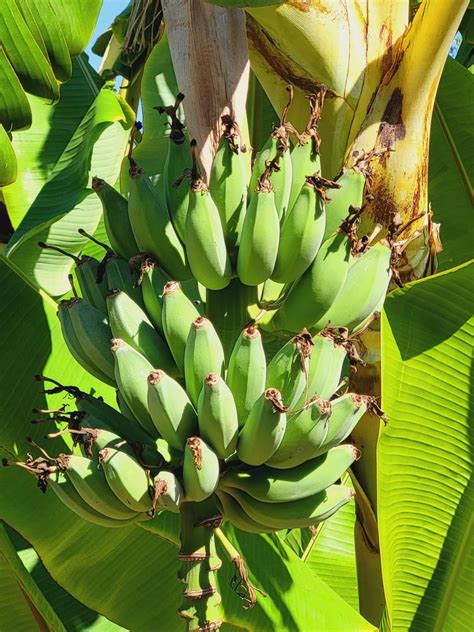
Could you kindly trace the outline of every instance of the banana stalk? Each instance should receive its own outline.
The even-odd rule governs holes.
[[[180,516],[181,532],[180,536],[181,546],[179,556],[181,567],[177,577],[184,587],[184,599],[178,614],[187,622],[187,631],[200,632],[218,630],[222,624],[222,615],[220,607],[221,598],[216,585],[216,573],[223,564],[217,554],[214,529],[219,526],[221,519],[213,498],[211,498],[201,503],[183,502],[180,508]]]

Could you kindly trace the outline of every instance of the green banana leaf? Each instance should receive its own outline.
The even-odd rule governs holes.
[[[472,245],[474,241],[474,208],[473,185],[474,163],[474,110],[471,105],[474,101],[474,76],[457,62],[448,58],[438,90],[431,130],[429,180],[429,197],[434,215],[434,221],[441,222],[441,238],[444,250],[438,256],[440,270],[445,270],[465,262],[472,257]]]
[[[17,531],[34,547],[51,576],[75,598],[119,625],[138,632],[148,632],[158,626],[171,632],[182,630],[183,624],[176,614],[181,598],[181,588],[176,579],[178,563],[176,546],[151,532],[135,526],[119,529],[106,529],[84,522],[62,505],[52,492],[41,494],[31,476],[19,467],[0,468],[0,517]],[[0,259],[0,283],[5,296],[12,299],[0,303],[0,321],[2,325],[0,381],[4,395],[0,400],[0,446],[22,456],[31,448],[24,438],[28,435],[43,445],[45,429],[29,423],[32,407],[56,406],[69,401],[60,395],[46,396],[41,393],[41,385],[31,378],[36,373],[43,373],[68,384],[77,384],[82,390],[99,392],[112,404],[114,396],[113,390],[87,375],[71,358],[62,339],[53,301],[22,278],[9,259]],[[268,595],[259,599],[254,610],[244,610],[229,586],[234,567],[225,561],[219,580],[224,602],[225,621],[251,631],[264,631],[302,629],[321,629],[365,631],[374,629],[321,580],[277,537],[252,536],[235,532],[229,527],[229,535],[247,563],[251,581]],[[65,450],[65,443],[59,438],[47,448],[54,453]],[[3,456],[9,456],[9,452],[1,451]]]
[[[53,632],[66,632],[65,628],[51,606],[37,586],[20,559],[4,527],[0,521],[0,629],[5,630],[14,628],[23,632],[36,632],[41,624]]]
[[[11,76],[7,98],[0,100],[0,121],[7,130],[20,129],[28,126],[31,122],[31,113],[26,100],[25,91],[50,102],[58,101],[59,95],[60,83],[68,81],[71,75],[71,57],[80,54],[86,46],[92,33],[103,0],[77,0],[73,2],[65,3],[61,0],[22,2],[18,0],[3,0],[0,4],[0,40],[2,44],[0,58],[0,77],[4,78],[5,72]]]
[[[77,233],[78,227],[94,234],[101,217],[102,207],[99,199],[89,188],[92,176],[97,175],[112,183],[117,180],[130,129],[135,116],[124,100],[106,86],[99,89],[100,79],[84,59],[79,59],[75,64],[74,79],[69,83],[59,104],[50,108],[35,100],[35,113],[40,124],[14,138],[19,160],[19,176],[17,182],[3,190],[3,195],[8,212],[16,229],[4,253],[15,262],[35,284],[54,296],[62,295],[69,290],[68,274],[72,265],[71,258],[49,250],[42,250],[37,246],[38,241],[45,241],[75,254],[79,253],[88,240]]]
[[[474,260],[463,265],[426,279],[418,281],[392,293],[386,300],[382,318],[382,405],[390,420],[381,435],[378,448],[378,513],[382,567],[387,607],[385,621],[390,621],[392,630],[434,631],[467,630],[472,628],[472,574],[474,555],[472,456],[473,434],[472,341],[474,337],[473,298],[474,292]]]

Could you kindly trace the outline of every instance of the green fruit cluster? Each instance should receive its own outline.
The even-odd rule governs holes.
[[[346,440],[371,403],[371,398],[341,390],[351,334],[364,328],[382,304],[391,276],[391,246],[356,235],[365,184],[363,173],[348,169],[334,182],[321,178],[317,126],[323,99],[311,96],[311,114],[306,130],[299,135],[286,120],[288,107],[249,171],[237,125],[230,116],[222,116],[223,130],[207,186],[198,172],[195,142],[189,143],[176,111],[183,97],[179,94],[174,105],[160,110],[172,120],[166,168],[158,183],[152,182],[131,157],[128,200],[102,179],[94,178],[93,188],[102,201],[106,228],[111,245],[100,262],[90,257],[74,257],[78,292],[59,304],[58,314],[66,344],[74,358],[95,377],[117,389],[117,409],[73,387],[54,386],[54,393],[63,388],[76,398],[77,411],[56,411],[52,417],[68,425],[62,432],[70,432],[75,447],[70,454],[28,460],[23,466],[37,476],[44,490],[49,486],[73,512],[98,525],[117,527],[151,519],[159,511],[180,512],[182,522],[194,503],[247,532],[262,533],[314,525],[326,519],[351,499],[352,492],[339,482],[359,454]],[[231,332],[231,346],[222,343],[230,337],[206,311],[206,297],[214,314],[230,310],[224,289],[235,283],[256,288],[255,317]],[[189,524],[182,524],[182,563],[195,562],[198,548]],[[181,611],[184,617],[199,617],[192,608]],[[291,151],[289,134],[297,136]]]

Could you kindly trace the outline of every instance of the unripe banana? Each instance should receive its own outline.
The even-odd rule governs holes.
[[[144,311],[126,294],[119,290],[110,290],[107,299],[110,327],[114,338],[121,338],[137,350],[156,368],[161,368],[174,376],[178,374],[177,368],[167,344],[154,328]]]
[[[320,330],[325,326],[320,323],[327,323],[326,314],[333,304],[346,280],[350,264],[352,243],[349,236],[340,230],[324,242],[310,267],[294,285],[283,304],[276,313],[271,322],[272,328],[291,331],[299,331],[303,327]]]
[[[308,177],[305,182],[293,206],[286,216],[282,227],[277,258],[272,276],[272,280],[283,283],[288,283],[300,277],[312,263],[320,247],[323,238],[325,223],[325,216],[324,191],[321,180],[315,177]]]
[[[312,338],[306,330],[302,330],[280,349],[274,356],[267,367],[266,380],[267,387],[273,386],[279,390],[282,398],[289,410],[292,410],[304,392],[307,391],[309,366],[313,343]]]
[[[253,405],[262,394],[265,388],[266,376],[266,359],[260,332],[254,327],[250,326],[243,330],[236,342],[229,360],[227,375],[226,381],[233,394],[238,416],[239,426],[243,426]]]
[[[100,178],[94,177],[92,181],[92,189],[96,192],[102,203],[104,221],[107,234],[113,249],[116,252],[127,261],[139,252],[139,249],[134,238],[128,214],[128,201],[116,189]]]
[[[79,341],[78,337],[72,323],[70,313],[70,301],[60,301],[57,314],[61,324],[62,335],[71,354],[78,363],[92,375],[107,384],[114,385],[114,381],[109,378],[100,368],[96,366],[86,354],[82,346]]]
[[[340,187],[330,193],[330,198],[326,206],[326,224],[324,240],[328,239],[337,229],[347,217],[350,211],[350,207],[358,208],[362,206],[365,182],[365,177],[359,172],[352,169],[344,169],[341,175],[336,178],[336,184]]]
[[[231,260],[235,259],[237,247],[239,243],[245,214],[247,197],[247,169],[241,153],[245,150],[240,143],[240,131],[236,122],[228,114],[221,117],[224,130],[217,149],[211,168],[209,189],[220,215],[227,247]]]
[[[101,451],[100,456],[100,463],[104,471],[107,482],[110,488],[117,498],[127,507],[133,511],[142,512],[148,512],[152,510],[152,498],[150,492],[150,483],[146,472],[130,452],[125,447],[120,449],[107,448]]]
[[[112,519],[96,511],[85,502],[77,492],[72,483],[67,477],[65,473],[58,470],[51,475],[48,480],[48,485],[58,497],[62,503],[82,519],[102,527],[116,528],[129,526],[135,522],[134,518],[122,520]],[[137,518],[140,515],[136,514]]]
[[[198,427],[197,415],[186,392],[181,385],[161,370],[151,372],[148,376],[148,409],[154,424],[159,433],[173,448],[182,451],[187,438],[195,434]]]
[[[286,431],[287,421],[287,409],[283,404],[280,392],[274,388],[268,388],[255,403],[250,412],[238,439],[237,454],[240,460],[250,465],[260,465],[268,461],[278,448]]]
[[[163,176],[166,192],[166,203],[175,230],[179,238],[184,242],[186,221],[189,202],[189,189],[183,182],[183,174],[191,169],[192,160],[184,127],[178,116],[178,110],[185,95],[179,93],[173,106],[161,107],[156,108],[160,114],[166,113],[170,118],[170,130],[168,150],[165,162]]]
[[[124,341],[120,339],[112,339],[112,350],[115,362],[115,376],[118,387],[127,405],[144,430],[153,438],[157,438],[157,432],[149,413],[147,395],[148,389],[147,378],[153,368],[146,358]]]
[[[287,105],[283,111],[279,126],[273,132],[261,151],[257,153],[253,167],[252,174],[249,186],[249,195],[251,202],[258,187],[258,181],[259,177],[265,170],[269,162],[273,162],[273,173],[272,182],[275,194],[275,205],[279,219],[283,220],[287,210],[291,191],[292,179],[292,164],[289,150],[288,133],[289,127],[286,122],[287,113],[292,100],[293,94],[291,87],[288,87],[289,96],[289,100]]]
[[[326,452],[331,448],[338,445],[347,439],[361,418],[367,410],[368,402],[368,398],[363,396],[352,393],[348,393],[336,399],[332,400],[331,405],[331,416],[330,414],[328,431],[326,437],[320,446],[312,456],[317,456]]]
[[[96,309],[84,300],[79,298],[69,299],[66,306],[69,310],[71,323],[80,345],[90,362],[108,378],[110,384],[114,384],[113,356],[110,351],[110,342],[112,335],[110,328],[103,313]]]
[[[323,105],[326,90],[322,87],[317,94],[313,94],[309,96],[310,106],[310,116],[305,130],[302,135],[298,137],[298,141],[293,148],[291,152],[292,174],[292,181],[288,209],[291,210],[296,201],[305,182],[305,178],[310,175],[319,173],[321,169],[319,150],[320,139],[317,131],[317,127]]]
[[[331,412],[331,405],[329,401],[323,400],[316,400],[308,404],[305,408],[289,418],[285,435],[279,447],[272,457],[266,463],[273,468],[286,469],[295,467],[315,457],[324,443],[329,432],[329,416]]]
[[[221,508],[225,520],[229,520],[234,526],[243,531],[251,533],[270,533],[276,531],[276,529],[264,526],[253,520],[248,516],[239,504],[236,499],[219,488],[216,492]]]
[[[224,351],[220,339],[211,322],[207,319],[203,317],[198,317],[192,323],[185,349],[184,370],[186,386],[187,392],[193,404],[197,406],[198,399],[206,376],[212,372],[222,376],[224,371]]]
[[[78,493],[85,502],[96,511],[110,518],[122,520],[136,517],[136,513],[123,504],[112,492],[107,483],[104,473],[100,468],[98,464],[85,457],[74,454],[69,455],[61,454],[58,458],[58,466],[65,471],[66,475],[70,480]]]
[[[235,452],[237,444],[239,426],[236,405],[231,391],[220,375],[213,373],[209,373],[204,380],[204,384],[198,399],[198,419],[200,436],[210,445],[219,458],[225,459]]]
[[[136,241],[141,251],[150,253],[171,276],[179,280],[190,278],[190,272],[186,262],[184,248],[175,231],[167,210],[163,207],[158,193],[149,179],[137,165],[132,163],[130,170],[130,193],[128,207],[130,221]]]
[[[195,144],[193,140],[192,144],[193,158],[193,166],[188,211],[186,221],[185,239],[186,251],[192,273],[199,283],[212,290],[219,290],[225,288],[230,282],[232,274],[230,262],[227,252],[223,227],[219,212],[205,184],[196,170]]]
[[[278,529],[309,527],[329,518],[341,507],[351,500],[353,493],[351,489],[342,485],[332,485],[323,491],[303,499],[285,503],[269,503],[258,501],[240,490],[232,489],[227,490],[238,502],[250,517],[261,524]]]
[[[193,321],[199,317],[200,315],[196,307],[183,292],[179,283],[174,281],[165,284],[163,290],[162,321],[163,331],[167,342],[179,371],[180,375],[184,375],[184,362],[186,342],[190,332]]]
[[[104,314],[107,314],[106,301],[107,285],[104,279],[98,282],[97,277],[100,264],[94,257],[84,256],[77,261],[75,270],[76,276],[81,292],[83,298],[95,308]]]
[[[294,468],[283,470],[274,469],[265,466],[255,469],[229,469],[220,480],[219,487],[225,491],[229,488],[237,488],[257,500],[270,503],[290,502],[308,497],[318,493],[337,482],[358,456],[358,450],[352,446],[344,444],[331,449],[326,454],[306,462]]]
[[[170,281],[168,274],[157,264],[151,258],[147,258],[142,266],[143,276],[141,286],[142,293],[147,315],[154,326],[163,335],[162,317],[163,289],[166,283]]]
[[[343,326],[352,331],[358,328],[361,323],[376,310],[387,291],[391,276],[391,249],[383,243],[377,243],[363,254],[354,260],[349,269],[345,283],[330,309],[326,313],[323,321],[330,322],[332,326]]]
[[[160,471],[154,479],[155,491],[155,495],[159,507],[175,513],[179,513],[180,506],[184,496],[184,493],[181,484],[177,478],[172,472],[164,471]]]
[[[212,450],[203,440],[198,437],[189,437],[185,446],[183,472],[183,480],[186,499],[189,499],[196,502],[200,502],[212,495],[217,487],[219,479],[219,463],[218,458]]]
[[[126,261],[113,252],[109,252],[104,259],[104,269],[106,273],[107,283],[108,290],[118,289],[124,292],[139,305],[143,309],[145,309],[142,295],[141,288],[136,285],[134,277],[129,265]]]
[[[132,421],[100,399],[84,393],[82,393],[76,400],[76,405],[79,411],[83,411],[92,417],[95,421],[100,420],[104,428],[108,428],[130,442],[150,445],[154,445],[153,439],[139,426],[134,417]],[[93,427],[102,427],[95,424]]]
[[[309,363],[307,392],[297,402],[296,407],[298,408],[304,405],[305,401],[308,401],[316,396],[320,399],[327,400],[331,398],[335,392],[341,381],[341,374],[344,361],[346,357],[346,352],[343,346],[336,343],[332,337],[319,334],[313,337],[313,346]]]
[[[268,279],[272,275],[277,257],[280,234],[280,223],[275,203],[275,199],[272,182],[270,182],[268,169],[266,169],[258,182],[257,190],[250,200],[244,221],[237,260],[237,273],[242,283],[253,286],[258,285]]]

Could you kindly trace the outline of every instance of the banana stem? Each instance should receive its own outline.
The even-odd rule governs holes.
[[[227,287],[222,290],[215,291],[211,290],[206,290],[206,315],[214,325],[219,335],[223,345],[226,359],[229,357],[238,336],[245,327],[252,319],[250,308],[256,305],[258,298],[258,288],[242,284],[238,278],[234,278]]]
[[[237,550],[228,539],[220,528],[216,528],[215,533],[228,558],[236,568],[236,572],[232,578],[231,585],[237,596],[249,604],[243,607],[251,608],[256,604],[256,588],[249,582],[247,569],[244,561]]]
[[[201,503],[186,502],[182,504],[180,512],[181,534],[181,547],[179,555],[181,567],[177,577],[184,586],[184,601],[178,614],[187,621],[187,632],[207,632],[218,630],[222,624],[222,617],[220,608],[221,598],[216,585],[216,574],[222,563],[216,552],[215,533],[215,525],[221,518],[213,500],[209,499]]]

